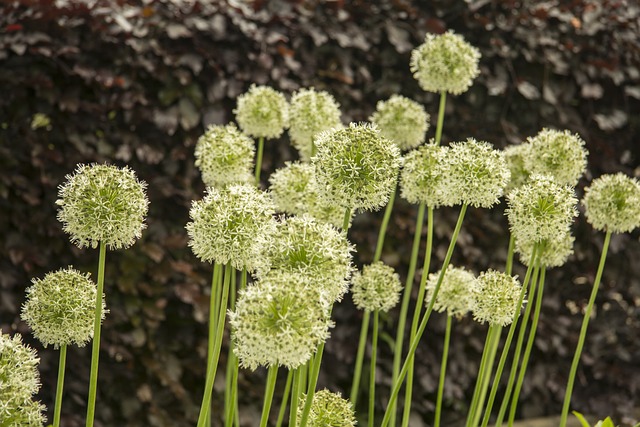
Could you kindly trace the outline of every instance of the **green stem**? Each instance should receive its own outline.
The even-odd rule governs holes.
[[[86,420],[86,427],[92,427],[94,422],[98,372],[99,358],[102,315],[103,291],[104,287],[104,277],[106,253],[106,244],[101,240],[99,248],[99,261],[98,268],[97,289],[95,302],[94,325],[94,331],[93,335],[89,390]]]
[[[267,383],[266,383],[264,400],[261,419],[260,423],[260,427],[266,427],[268,422],[270,410],[275,388],[277,377],[278,365],[271,365],[268,370]]]
[[[445,332],[444,343],[439,382],[435,412],[434,427],[440,427],[441,414],[443,397],[443,392],[445,381],[446,370],[448,355],[452,323],[452,316],[447,316],[447,319]]]
[[[294,377],[294,382],[292,392],[291,402],[290,406],[289,423],[289,427],[297,427],[297,416],[299,403],[299,399],[305,384],[304,384],[307,373],[307,366],[306,364],[299,367],[295,370]]]
[[[585,343],[588,326],[599,286],[603,272],[611,235],[611,231],[607,231],[600,260],[589,301],[584,316],[577,346],[572,363],[566,389],[561,417],[560,427],[565,427],[566,425],[570,402],[578,366],[580,361],[580,357]]]
[[[232,344],[229,344],[225,380],[225,395],[224,399],[225,413],[225,426],[229,427],[233,424],[234,412],[236,407],[237,389],[237,381],[238,361],[233,352]],[[234,271],[231,278],[231,285],[229,299],[229,308],[232,312],[235,308],[236,292],[236,272]]]
[[[61,408],[64,382],[66,359],[67,349],[67,345],[65,344],[60,346],[60,351],[58,372],[56,392],[54,411],[53,427],[59,427],[60,425]]]
[[[513,234],[511,232],[508,248],[507,258],[506,263],[505,270],[505,274],[510,275],[511,275],[513,263],[515,244],[515,238]]]
[[[209,375],[209,373],[212,368],[211,364],[213,359],[212,355],[214,351],[215,344],[216,328],[217,310],[219,306],[222,295],[222,275],[222,266],[215,262],[213,269],[210,296],[209,312],[208,331],[207,354],[207,362],[205,378]],[[211,426],[210,418],[207,418],[206,426]],[[210,408],[206,408],[207,416],[210,412]]]
[[[369,321],[371,312],[368,310],[364,310],[358,348],[356,358],[356,362],[354,370],[352,387],[351,389],[350,400],[355,410],[357,401],[360,384],[361,375],[367,339]]]
[[[373,260],[374,263],[380,260],[385,239],[386,235],[386,232],[393,208],[394,202],[396,195],[397,189],[397,185],[395,185],[390,195],[389,200],[386,206],[382,222],[379,230],[376,248]]]
[[[294,370],[288,370],[288,372],[284,391],[282,396],[283,396],[279,411],[277,420],[276,427],[281,427],[284,419],[284,415],[285,415],[292,384],[294,374]]]
[[[342,229],[346,234],[348,231],[351,220],[351,215],[352,209],[350,208],[346,208],[344,216]]]
[[[446,91],[442,91],[441,94],[440,99],[438,116],[437,123],[435,138],[435,143],[440,145],[441,140],[443,125],[444,116],[446,103]]]
[[[312,403],[315,393],[321,363],[325,344],[323,341],[319,346],[316,354],[311,365],[310,377],[309,382],[307,386],[307,393],[305,403],[301,417],[300,423],[300,427],[306,427]]]
[[[379,318],[379,310],[374,310],[373,315],[372,352],[371,350],[369,381],[369,397],[368,420],[368,427],[374,427],[375,405],[375,395],[376,373],[376,365],[377,349]]]
[[[493,324],[489,326],[484,346],[473,395],[466,423],[466,427],[472,427],[477,425],[476,419],[477,419],[484,397],[482,396],[484,384],[488,381],[486,377],[490,378],[493,366],[493,357],[496,354],[492,351],[499,341],[501,330],[501,326]]]
[[[261,185],[260,184],[260,179],[262,162],[264,146],[264,137],[259,137],[258,142],[258,146],[256,158],[255,171],[255,181],[257,186]]]

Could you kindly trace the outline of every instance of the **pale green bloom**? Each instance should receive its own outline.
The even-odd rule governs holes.
[[[478,284],[474,275],[469,271],[462,267],[456,267],[449,265],[443,279],[434,303],[433,309],[438,312],[442,312],[446,311],[448,316],[463,317],[467,312],[474,311],[475,305],[474,291]],[[441,270],[437,272],[429,274],[426,286],[425,305],[430,305]]]
[[[573,248],[575,240],[574,236],[568,230],[565,234],[539,242],[539,252],[538,254],[540,266],[547,268],[558,267],[564,265],[571,254],[573,254]],[[516,238],[515,243],[515,250],[520,256],[520,260],[525,266],[529,266],[530,261],[534,245],[533,241],[522,241]]]
[[[448,92],[454,94],[460,94],[467,91],[473,81],[479,74],[478,62],[480,58],[480,54],[478,50],[452,31],[439,35],[427,34],[423,43],[412,51],[410,65],[411,71],[423,90],[433,92]]]
[[[400,150],[394,143],[380,136],[378,129],[372,125],[351,123],[348,128],[323,132],[316,138],[317,153],[311,160],[316,169],[316,178],[320,194],[331,204],[346,209],[377,210],[386,205],[396,185],[400,163]]]
[[[435,207],[451,202],[447,196],[449,171],[446,160],[449,148],[430,143],[409,152],[405,155],[400,175],[400,181],[401,197],[414,204],[424,203],[428,207]]]
[[[134,244],[136,239],[140,238],[145,225],[144,220],[148,210],[148,201],[145,191],[146,183],[137,180],[135,173],[127,167],[121,168],[110,165],[83,165],[78,165],[75,174],[66,176],[67,182],[59,187],[59,198],[56,202],[60,207],[57,217],[63,224],[63,228],[71,237],[71,241],[81,248],[86,247],[96,248],[103,241],[109,249],[125,248]]]
[[[507,326],[512,322],[517,309],[517,305],[521,291],[521,286],[517,278],[494,270],[489,270],[480,274],[477,279],[477,286],[473,288],[473,295],[475,300],[475,304],[473,312],[474,319],[482,323],[487,322],[492,325]]]
[[[529,173],[551,176],[559,183],[575,186],[580,178],[585,172],[587,164],[587,151],[584,147],[586,143],[576,134],[571,134],[568,130],[562,131],[553,130],[544,128],[534,137],[527,138],[530,145],[527,155],[523,157],[524,166]]]
[[[239,126],[245,134],[256,138],[263,137],[269,139],[277,138],[281,136],[288,124],[289,118],[289,106],[283,94],[270,87],[264,86],[257,86],[252,84],[248,91],[237,98],[237,106],[233,113],[236,115],[236,120]]]
[[[354,427],[357,423],[353,407],[351,403],[346,399],[342,398],[340,393],[333,393],[326,389],[318,391],[314,394],[308,418],[307,426],[312,427]],[[299,399],[299,407],[297,412],[298,422],[300,422],[306,399],[306,394],[302,394],[302,399]]]
[[[22,310],[22,318],[31,328],[34,336],[42,342],[45,346],[52,345],[56,348],[60,346],[74,344],[82,347],[93,337],[96,293],[97,289],[89,274],[83,274],[71,267],[46,274],[44,279],[33,279],[31,287],[27,288],[27,298]],[[102,304],[102,319],[105,315],[105,304],[103,295]]]
[[[381,260],[374,263],[363,267],[362,272],[356,272],[353,277],[351,290],[353,301],[358,309],[373,311],[377,310],[385,312],[396,306],[399,301],[402,288],[399,276],[392,267],[385,265]]]
[[[195,164],[200,170],[204,184],[208,187],[223,187],[227,185],[245,183],[252,181],[255,150],[253,140],[238,130],[234,123],[223,126],[210,126],[204,134],[198,139],[195,149]]]
[[[597,230],[619,233],[629,232],[640,226],[640,184],[638,180],[627,176],[621,173],[610,175],[604,175],[594,180],[586,190],[582,202],[585,208],[585,215],[588,222]]]
[[[514,188],[520,187],[521,186],[528,182],[530,175],[529,171],[525,167],[524,159],[530,155],[529,153],[531,145],[528,143],[524,143],[520,144],[507,146],[503,151],[508,166],[511,173],[511,177],[506,189],[507,193]]]
[[[392,95],[387,101],[378,101],[375,113],[368,119],[379,128],[382,136],[394,142],[399,146],[401,150],[408,150],[416,147],[425,141],[425,134],[429,126],[429,116],[422,105],[408,98],[398,95]]]
[[[290,101],[289,133],[292,143],[298,151],[302,160],[308,162],[312,154],[313,139],[319,132],[335,128],[342,128],[340,107],[332,95],[325,91],[315,91],[313,87],[309,89],[301,89],[294,93]]]

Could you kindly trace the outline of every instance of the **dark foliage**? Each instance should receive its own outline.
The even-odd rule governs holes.
[[[443,140],[448,141],[474,136],[501,146],[521,141],[546,126],[571,129],[583,135],[590,152],[588,174],[578,191],[593,177],[616,171],[639,175],[640,85],[639,6],[623,0],[414,2],[402,0],[352,1],[218,1],[22,0],[4,2],[0,9],[0,249],[0,326],[4,332],[30,334],[18,314],[30,279],[67,265],[94,273],[98,251],[74,249],[56,219],[57,187],[79,162],[106,162],[130,166],[149,184],[150,212],[145,236],[129,250],[108,253],[106,291],[110,313],[104,323],[97,412],[98,426],[186,426],[195,424],[204,381],[210,266],[201,264],[188,249],[185,228],[191,201],[200,198],[204,188],[193,162],[194,143],[206,124],[230,122],[236,97],[252,83],[268,84],[288,93],[306,85],[330,91],[342,105],[345,121],[366,119],[378,101],[398,92],[422,102],[434,117],[437,113],[437,98],[421,91],[408,70],[410,50],[422,42],[425,33],[454,29],[482,51],[482,74],[468,93],[448,100]],[[640,399],[640,263],[638,232],[614,237],[573,400],[574,409],[604,417],[612,413],[620,423],[632,423],[632,404]],[[576,253],[565,267],[550,271],[543,315],[522,400],[521,417],[559,413],[570,363],[603,238],[579,218],[576,224]],[[455,324],[447,379],[445,426],[463,417],[471,394],[486,328],[467,320]],[[503,265],[506,252],[506,222],[501,209],[470,211],[453,261],[480,270]],[[333,310],[337,326],[327,347],[321,385],[344,391],[349,387],[360,315],[347,300]],[[418,355],[415,406],[418,417],[429,422],[434,403],[444,322],[436,315]],[[62,424],[71,427],[83,424],[89,365],[89,350],[70,349]],[[406,273],[416,208],[398,201],[383,258]],[[361,214],[349,236],[358,247],[357,264],[370,262],[381,214]],[[241,379],[241,406],[251,415],[260,405],[264,373],[244,373]],[[40,349],[43,402],[52,408],[58,352]],[[444,209],[436,215],[436,255],[441,260],[458,211]],[[296,156],[284,139],[268,142],[264,175]],[[381,343],[379,382],[389,384],[391,352]],[[383,321],[386,335],[393,333],[395,312]],[[388,390],[379,392],[380,407],[384,406]]]

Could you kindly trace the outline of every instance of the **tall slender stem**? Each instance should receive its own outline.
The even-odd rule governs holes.
[[[264,137],[259,137],[258,142],[258,146],[256,158],[255,171],[255,181],[257,186],[261,185],[260,184],[260,179],[262,163],[263,154],[264,146]]]
[[[442,91],[441,94],[440,99],[438,116],[436,129],[435,140],[435,144],[440,144],[441,140],[443,125],[444,116],[446,103],[446,91]]]
[[[67,344],[60,345],[60,351],[58,372],[55,401],[54,412],[53,427],[59,427],[60,425],[61,408],[64,382],[66,360],[67,350]]]
[[[282,395],[282,399],[280,407],[276,424],[276,427],[281,427],[284,420],[284,417],[291,392],[291,388],[294,374],[294,370],[288,370],[287,379],[286,378],[285,388]]]
[[[440,425],[442,405],[447,363],[450,340],[452,324],[452,316],[448,315],[447,317],[444,341],[443,352],[441,363],[439,382],[436,405],[435,412],[434,427],[439,427]]]
[[[389,197],[389,200],[386,206],[382,222],[379,230],[376,248],[374,255],[373,262],[376,262],[380,260],[385,239],[386,233],[393,208],[397,190],[397,184],[393,189]]]
[[[304,386],[305,379],[307,375],[307,366],[306,364],[299,367],[295,370],[294,377],[294,382],[292,392],[290,408],[289,419],[289,427],[297,427],[297,417],[299,402],[300,395]]]
[[[369,321],[371,312],[368,310],[364,310],[358,348],[356,356],[356,360],[353,377],[353,380],[350,397],[350,401],[355,409],[356,408],[360,385],[361,375],[367,339]]]
[[[369,397],[368,420],[368,426],[373,427],[375,419],[375,395],[376,373],[377,344],[378,336],[379,310],[374,310],[373,315],[372,351],[370,359],[369,388]]]
[[[323,341],[319,346],[316,354],[311,361],[313,361],[310,367],[310,377],[309,382],[307,386],[307,394],[300,422],[300,427],[306,427],[316,387],[322,358],[325,344]]]
[[[347,233],[348,231],[351,220],[351,216],[352,210],[351,208],[346,208],[344,216],[342,229],[344,233]]]
[[[100,344],[101,327],[102,319],[102,307],[104,283],[104,279],[106,252],[106,244],[101,240],[99,247],[99,258],[97,284],[97,289],[95,302],[94,329],[92,347],[92,353],[90,375],[89,393],[88,398],[86,421],[86,427],[92,427],[94,422],[98,372]]]
[[[268,370],[267,382],[265,387],[265,391],[264,400],[261,419],[260,423],[260,427],[266,427],[268,422],[270,410],[276,383],[278,369],[278,365],[271,365]]]
[[[486,337],[475,387],[466,423],[466,427],[475,427],[477,423],[478,414],[482,406],[484,398],[483,394],[484,386],[490,378],[493,368],[493,363],[495,355],[494,349],[497,345],[500,339],[501,329],[500,325],[491,324]]]
[[[225,406],[225,426],[228,427],[232,426],[234,421],[237,404],[237,381],[239,366],[238,360],[233,351],[233,343],[229,343],[227,361],[225,380],[225,398],[224,402]],[[235,308],[236,294],[236,280],[237,272],[233,271],[230,288],[229,303],[229,308],[232,312]]]

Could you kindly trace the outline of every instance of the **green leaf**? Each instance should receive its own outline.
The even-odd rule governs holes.
[[[590,427],[589,423],[587,421],[582,414],[576,411],[572,411],[573,414],[578,418],[580,422],[583,427]]]

